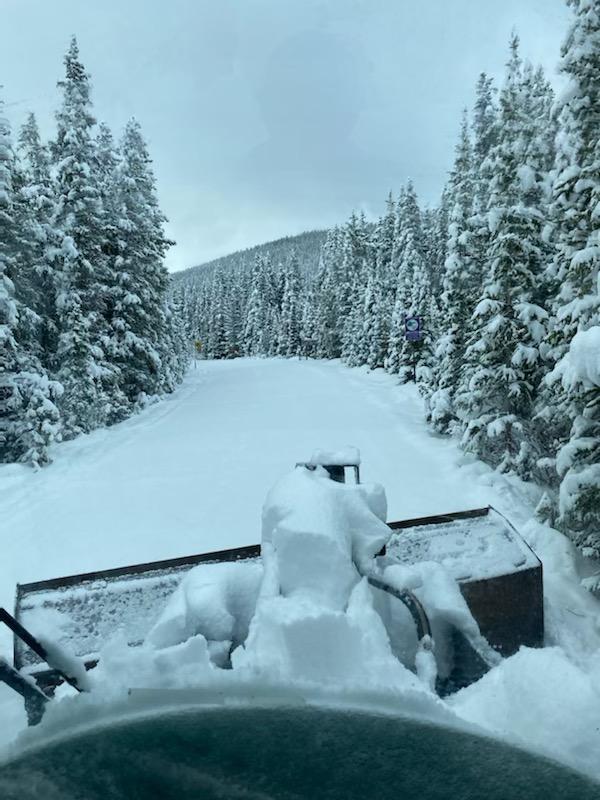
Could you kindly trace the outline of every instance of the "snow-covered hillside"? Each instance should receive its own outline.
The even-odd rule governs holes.
[[[600,752],[600,662],[599,604],[578,583],[571,547],[565,537],[531,520],[537,490],[493,473],[488,467],[461,454],[452,441],[433,435],[424,423],[420,399],[413,386],[398,386],[393,376],[346,368],[335,362],[243,358],[235,361],[198,362],[179,391],[131,420],[54,447],[54,464],[38,472],[17,464],[0,466],[4,538],[0,572],[0,605],[11,607],[16,583],[259,542],[261,509],[267,490],[299,460],[307,459],[315,448],[354,445],[362,450],[362,480],[384,484],[388,499],[388,521],[493,504],[516,524],[544,562],[548,643],[557,646],[543,651],[524,650],[448,701],[447,708],[466,720],[560,758],[593,773],[594,753]],[[2,686],[0,692],[1,738],[9,740],[25,721],[19,705]],[[10,637],[1,632],[0,645],[4,653],[10,649]]]

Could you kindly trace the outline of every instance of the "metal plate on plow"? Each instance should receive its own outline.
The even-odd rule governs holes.
[[[39,631],[72,654],[92,661],[106,641],[120,628],[130,645],[140,644],[161,613],[168,599],[188,571],[199,564],[221,563],[225,561],[240,561],[258,557],[260,546],[251,546],[175,559],[21,585],[17,586],[16,615],[18,621],[34,633]],[[38,667],[41,661],[18,637],[15,641],[14,663],[17,669]]]
[[[498,512],[491,508],[467,512],[470,516],[461,516],[465,513],[390,524],[395,531],[386,547],[386,554],[399,563],[409,565],[426,561],[434,561],[444,566],[457,581],[465,581],[487,579],[539,566],[539,560],[517,532]]]

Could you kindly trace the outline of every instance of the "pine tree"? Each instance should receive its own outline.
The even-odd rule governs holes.
[[[58,322],[56,300],[58,278],[56,268],[57,252],[62,243],[62,233],[54,228],[51,222],[54,208],[54,196],[50,171],[50,161],[46,146],[42,144],[35,116],[30,114],[20,133],[18,145],[21,164],[23,186],[21,194],[29,229],[26,235],[30,249],[31,273],[31,290],[30,303],[37,316],[38,355],[45,369],[52,370],[56,365],[56,355],[58,344]]]
[[[15,213],[16,208],[13,178],[16,170],[9,125],[3,114],[3,107],[0,101],[0,462],[22,461],[40,465],[49,462],[48,446],[60,435],[59,413],[54,401],[60,393],[61,387],[49,379],[31,348],[30,332],[23,333],[23,318],[29,316],[30,310],[15,298],[15,279],[24,277],[20,274],[21,247],[25,231],[20,230]],[[23,296],[30,293],[24,289]]]
[[[284,273],[284,286],[281,304],[281,319],[277,350],[277,354],[289,357],[298,354],[300,346],[301,308],[300,301],[300,276],[297,256],[293,251]]]
[[[268,345],[267,341],[268,337],[267,327],[269,323],[268,302],[268,290],[265,270],[264,259],[257,254],[254,263],[251,276],[251,287],[246,310],[246,321],[243,334],[243,351],[245,356],[254,356],[265,355]]]
[[[569,86],[563,97],[558,119],[560,134],[557,139],[557,151],[551,210],[555,255],[549,278],[557,290],[552,306],[552,324],[549,328],[548,342],[550,366],[557,365],[550,377],[552,393],[543,399],[552,404],[544,416],[549,437],[558,451],[557,469],[560,480],[559,525],[588,553],[600,558],[600,432],[598,387],[578,380],[558,384],[562,365],[576,354],[572,352],[576,335],[595,328],[600,322],[600,305],[598,283],[600,256],[598,213],[600,206],[600,152],[598,140],[600,125],[600,15],[595,0],[567,0],[575,16],[562,49],[561,71],[569,78]]]
[[[308,287],[305,292],[302,298],[302,306],[299,356],[307,358],[313,358],[318,357],[318,328],[316,312],[319,305],[312,287]]]
[[[359,216],[353,213],[343,232],[341,274],[338,309],[342,328],[342,358],[348,366],[356,366],[364,362],[364,294],[370,254],[369,230],[363,213]]]
[[[463,335],[465,344],[477,342],[479,336],[479,320],[473,313],[483,290],[483,282],[489,271],[490,222],[488,214],[490,202],[491,182],[494,176],[490,153],[497,143],[501,125],[495,100],[496,93],[492,79],[481,72],[476,85],[476,96],[472,117],[472,154],[471,163],[472,185],[472,209],[465,232],[464,259],[470,270],[464,280],[463,295],[471,298],[469,314],[465,324]],[[463,358],[459,381],[454,393],[452,414],[458,413],[464,426],[468,420],[468,408],[470,400],[470,382],[477,366],[476,361]]]
[[[386,212],[379,222],[374,233],[370,266],[365,294],[364,328],[365,338],[365,361],[370,368],[384,367],[389,344],[391,318],[395,299],[395,283],[392,264],[396,223],[396,205],[390,191],[386,204]]]
[[[57,290],[57,305],[59,329],[57,352],[58,377],[64,388],[60,406],[66,435],[73,436],[104,424],[107,418],[107,402],[101,382],[105,374],[105,354],[100,345],[103,328],[103,294],[97,291],[94,268],[102,260],[100,232],[102,228],[101,202],[99,190],[94,181],[94,146],[92,140],[92,128],[95,123],[91,110],[89,78],[79,58],[77,43],[74,38],[65,57],[66,77],[58,85],[63,91],[63,103],[57,115],[57,138],[52,150],[56,165],[56,204],[52,224],[64,233],[58,259]]]
[[[449,218],[447,252],[442,283],[441,312],[443,319],[444,329],[435,347],[436,379],[433,392],[429,402],[429,416],[434,428],[440,432],[447,432],[456,416],[454,410],[454,399],[464,362],[466,345],[465,338],[467,326],[472,310],[473,289],[475,282],[474,270],[469,250],[470,229],[469,224],[473,208],[473,175],[472,152],[466,111],[463,116],[459,141],[456,148],[455,162],[448,189]]]
[[[343,255],[342,251],[343,235],[340,228],[336,227],[329,232],[321,253],[319,269],[315,283],[315,290],[311,296],[316,304],[315,313],[311,316],[315,329],[315,355],[320,358],[341,358],[342,347],[341,336],[341,304],[343,295],[342,272]],[[304,336],[308,333],[305,328]]]
[[[161,342],[163,353],[162,359],[166,364],[162,373],[164,391],[174,391],[177,386],[183,379],[190,360],[190,344],[186,330],[186,321],[181,294],[174,292],[170,300],[165,306],[164,311],[166,329]]]
[[[418,343],[407,341],[405,334],[405,318],[413,316],[424,317],[429,306],[431,289],[428,266],[425,261],[424,243],[421,226],[421,214],[413,184],[409,182],[399,201],[398,214],[398,222],[393,259],[397,277],[397,283],[388,350],[385,363],[387,371],[399,374],[402,380],[406,380],[419,365],[426,365],[428,358],[425,340]]]
[[[545,178],[543,161],[539,157],[535,125],[531,118],[532,91],[529,71],[523,72],[518,50],[518,39],[515,35],[511,42],[511,55],[507,67],[507,76],[500,98],[500,128],[498,141],[490,153],[493,176],[489,206],[490,231],[489,254],[490,269],[485,282],[481,299],[475,310],[478,337],[467,347],[466,358],[472,368],[465,405],[468,422],[463,438],[463,446],[503,471],[514,470],[528,479],[537,454],[532,447],[531,422],[535,394],[541,375],[540,343],[544,328],[545,311],[536,303],[536,294],[545,259],[542,236],[545,219],[542,195],[542,188]]]
[[[168,275],[164,262],[166,252],[171,243],[164,234],[165,218],[158,205],[151,159],[138,122],[132,118],[127,124],[121,142],[121,158],[117,171],[118,234],[119,250],[115,265],[118,275],[114,291],[114,304],[112,328],[116,342],[114,346],[116,362],[122,375],[121,386],[130,403],[139,405],[147,399],[164,391],[173,391],[176,382],[170,362],[171,357],[167,301]]]
[[[102,388],[107,401],[106,423],[111,424],[125,419],[132,412],[132,404],[123,387],[125,381],[122,369],[123,362],[121,348],[123,333],[122,321],[117,309],[123,297],[123,290],[129,276],[123,273],[123,260],[120,252],[121,246],[120,215],[117,175],[119,160],[112,133],[106,123],[100,123],[94,145],[94,178],[99,191],[102,226],[100,233],[100,254],[94,266],[96,292],[102,299],[103,328],[102,347],[106,355],[106,362],[102,374]]]

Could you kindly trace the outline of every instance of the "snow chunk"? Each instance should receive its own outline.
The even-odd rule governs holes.
[[[76,682],[78,687],[83,691],[90,691],[91,685],[85,666],[82,660],[77,658],[70,653],[63,647],[58,646],[55,642],[45,636],[38,636],[38,640],[46,652],[48,665],[53,668],[58,670]]]
[[[528,192],[535,188],[536,184],[536,178],[535,171],[527,164],[521,164],[516,171],[523,191]]]
[[[387,504],[383,487],[376,485],[341,484],[331,480],[323,468],[317,467],[313,472],[300,467],[285,477],[269,492],[263,510],[262,542],[264,564],[267,569],[270,551],[265,552],[265,544],[272,545],[279,568],[285,571],[284,581],[291,580],[285,591],[292,591],[296,588],[335,583],[332,576],[336,564],[340,570],[340,585],[344,585],[349,575],[356,576],[355,564],[364,573],[371,568],[373,559],[390,537],[390,530],[386,524]],[[301,575],[293,563],[296,557],[304,561],[305,569]],[[344,606],[348,596],[346,590],[338,601]],[[313,576],[318,573],[325,579],[317,581]],[[286,554],[279,558],[278,552],[284,549]]]
[[[137,647],[130,647],[124,634],[118,630],[101,650],[99,664],[93,673],[93,695],[109,699],[133,687],[158,688],[181,688],[194,686],[215,671],[205,637],[200,634],[193,636],[186,641],[169,647],[158,649],[145,645]]]
[[[479,627],[462,595],[458,582],[454,579],[448,570],[438,563],[425,561],[410,565],[393,564],[385,570],[384,577],[398,590],[408,589],[413,591],[426,610],[432,629],[434,642],[436,643],[438,664],[442,666],[441,673],[445,674],[450,671],[451,667],[446,654],[440,651],[440,645],[446,640],[444,628],[449,624],[459,631],[488,665],[497,665],[501,659],[498,653],[492,649],[480,632]]]
[[[324,465],[330,466],[339,465],[348,465],[359,466],[361,462],[360,452],[357,447],[350,446],[334,451],[328,451],[319,449],[314,451],[308,463],[313,466]]]
[[[600,385],[600,326],[593,326],[587,330],[578,332],[574,337],[567,353],[555,368],[555,374],[561,377],[564,388],[573,388],[576,384],[581,383],[588,388]]]
[[[384,521],[386,509],[385,496],[381,487],[343,484],[332,481],[322,466],[312,470],[298,468],[279,482],[268,495],[263,512],[262,552],[264,576],[256,611],[245,647],[232,653],[233,670],[246,668],[272,678],[342,685],[390,686],[427,690],[417,677],[406,669],[393,655],[383,622],[373,606],[372,594],[364,574],[373,570],[375,557],[389,537],[389,529]]]
[[[220,563],[199,565],[188,572],[170,598],[159,618],[146,637],[145,643],[157,649],[175,645],[199,634],[203,635],[209,643],[209,651],[220,662],[223,650],[210,643],[227,643],[227,656],[230,645],[245,641],[251,617],[254,612],[263,570],[259,560],[231,563]]]
[[[600,750],[600,730],[598,724],[600,716],[600,656],[596,656],[595,668],[588,673],[574,665],[560,648],[546,648],[541,651],[522,647],[519,652],[488,673],[479,681],[447,699],[447,703],[459,716],[511,741],[567,763],[595,777],[598,773],[597,763]]]
[[[391,689],[404,688],[424,691],[425,687],[416,676],[405,668],[392,653],[384,626],[373,606],[367,579],[362,579],[349,594],[347,611],[327,609],[304,600],[280,597],[261,598],[245,649],[238,649],[232,656],[234,671],[246,668],[267,678],[280,680],[346,687],[367,686]]]

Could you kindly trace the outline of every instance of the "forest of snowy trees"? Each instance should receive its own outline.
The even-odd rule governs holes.
[[[346,364],[382,368],[406,381],[415,373],[432,429],[460,437],[462,447],[501,471],[534,481],[546,489],[537,511],[541,517],[565,531],[587,556],[600,557],[600,315],[599,311],[600,217],[600,16],[597,0],[568,0],[574,19],[563,48],[561,70],[568,83],[557,99],[542,71],[522,60],[516,35],[511,40],[505,78],[499,91],[484,73],[477,82],[472,111],[463,115],[452,168],[438,208],[422,209],[410,181],[397,197],[389,196],[384,216],[374,223],[354,213],[346,224],[330,231],[314,271],[301,270],[293,253],[283,263],[259,252],[251,270],[223,269],[177,282],[175,292],[186,314],[189,336],[201,339],[207,358],[271,355],[342,359]],[[405,318],[415,315],[423,320],[422,340],[413,343],[405,337]]]
[[[26,462],[41,466],[49,460],[48,449],[52,442],[122,420],[157,394],[172,391],[182,377],[188,355],[182,317],[168,302],[168,276],[163,259],[170,244],[163,230],[165,219],[158,206],[150,158],[138,122],[130,120],[117,146],[107,125],[97,125],[92,113],[89,78],[79,58],[77,44],[74,38],[64,59],[66,75],[59,85],[63,99],[56,115],[56,136],[50,143],[42,142],[34,114],[30,115],[15,140],[0,105],[0,462]]]

